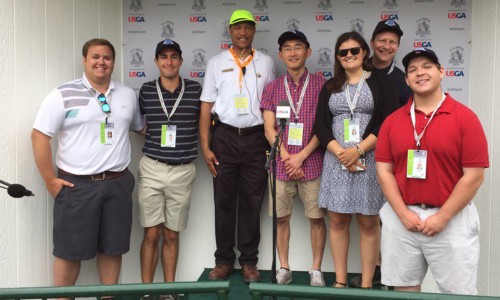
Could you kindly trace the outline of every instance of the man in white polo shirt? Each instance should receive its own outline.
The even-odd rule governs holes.
[[[127,168],[130,161],[130,151],[129,130],[141,131],[144,126],[140,115],[136,96],[133,90],[111,80],[115,59],[115,49],[109,41],[102,39],[91,39],[82,48],[84,73],[82,78],[58,86],[45,97],[35,120],[32,133],[33,152],[37,166],[49,192],[54,198],[54,226],[53,230],[54,282],[56,286],[74,285],[79,275],[81,260],[87,260],[96,257],[101,284],[117,284],[120,272],[122,254],[128,252],[129,248],[132,219],[132,194],[135,180]],[[53,168],[51,140],[57,133],[57,148],[56,157],[57,177]]]

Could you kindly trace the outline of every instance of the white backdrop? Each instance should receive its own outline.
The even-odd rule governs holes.
[[[253,47],[274,57],[280,75],[285,72],[284,65],[279,61],[277,39],[281,33],[289,29],[297,29],[305,33],[310,42],[313,53],[306,63],[310,71],[329,78],[333,75],[333,50],[337,37],[344,32],[354,30],[362,34],[368,42],[375,26],[382,19],[394,19],[401,27],[404,33],[396,60],[398,66],[402,69],[401,58],[414,48],[423,46],[431,48],[438,54],[441,64],[446,68],[446,78],[443,82],[443,87],[457,99],[467,104],[469,92],[470,33],[471,1],[459,0],[436,1],[432,0],[378,0],[374,1],[342,0],[257,0],[251,1],[213,0],[123,0],[123,73],[124,83],[137,91],[146,80],[152,80],[159,75],[153,61],[156,44],[162,39],[171,38],[179,43],[183,51],[184,61],[180,76],[196,80],[202,83],[207,60],[229,46],[231,41],[227,29],[229,17],[234,9],[247,9],[253,13],[257,24],[257,32],[254,40]]]
[[[357,30],[369,41],[374,27],[381,19],[392,18],[399,24],[404,32],[399,52],[396,58],[398,67],[402,68],[401,58],[415,47],[431,47],[438,55],[447,75],[442,85],[457,99],[468,105],[469,87],[471,1],[437,0],[371,0],[367,1],[345,0],[340,1],[318,0],[254,0],[250,1],[216,0],[122,0],[123,24],[123,82],[138,91],[144,82],[155,79],[159,74],[153,60],[156,43],[169,37],[181,45],[184,60],[180,75],[202,83],[207,60],[230,46],[231,41],[227,31],[229,17],[235,9],[247,9],[253,13],[257,23],[257,32],[254,40],[253,47],[270,55],[275,59],[279,76],[285,72],[285,68],[278,58],[278,37],[284,31],[295,28],[305,33],[310,41],[313,54],[306,62],[309,70],[329,78],[333,75],[333,50],[337,37],[343,32]],[[197,172],[188,227],[181,235],[181,248],[177,273],[177,280],[193,280],[199,275],[202,267],[212,267],[215,247],[212,181],[203,159],[199,158],[195,161]],[[296,201],[294,208],[294,215],[291,226],[290,261],[294,270],[309,270],[312,256],[309,245],[309,230],[301,204]],[[135,244],[124,258],[124,266],[136,272],[123,272],[122,282],[138,282],[139,278],[139,242],[142,237],[142,230],[136,221],[132,234]],[[267,199],[262,210],[262,234],[258,268],[269,269],[271,261],[271,220],[267,215]],[[360,272],[358,227],[355,221],[351,223],[351,246],[349,252],[349,272]],[[328,242],[321,269],[328,272],[334,271]],[[429,273],[424,283],[424,291],[438,292]],[[162,281],[161,268],[157,268],[155,280]],[[141,154],[135,153],[132,161],[138,161]],[[137,140],[134,146],[140,149],[142,141]]]

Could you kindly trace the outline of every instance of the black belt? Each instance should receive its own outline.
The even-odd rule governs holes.
[[[148,158],[161,163],[171,166],[176,166],[189,164],[191,162],[172,162],[155,158],[150,158],[152,157],[147,156]]]
[[[416,204],[409,204],[412,205],[417,206],[423,209],[437,208],[436,207],[438,206],[431,205],[429,204],[420,203]]]
[[[240,136],[243,136],[258,132],[260,132],[264,133],[264,125],[262,124],[250,127],[235,127],[221,122],[220,125],[227,130]]]
[[[128,168],[126,168],[122,171],[117,172],[109,171],[105,171],[97,174],[89,175],[79,175],[70,173],[64,170],[59,168],[58,171],[61,174],[71,176],[77,178],[91,180],[96,181],[109,180],[117,178],[123,176],[128,170]]]

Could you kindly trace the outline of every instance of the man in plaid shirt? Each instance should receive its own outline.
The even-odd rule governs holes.
[[[278,38],[279,50],[279,56],[287,68],[287,73],[266,85],[262,97],[261,108],[263,112],[264,124],[266,137],[270,144],[274,143],[278,128],[276,121],[276,107],[280,101],[287,100],[291,108],[290,124],[286,125],[280,141],[279,155],[276,159],[277,163],[276,203],[277,215],[277,249],[281,267],[276,276],[278,284],[289,284],[292,280],[288,257],[290,230],[290,222],[294,198],[297,192],[304,205],[306,217],[310,220],[313,261],[310,273],[310,284],[314,286],[325,286],[324,280],[321,271],[321,267],[326,237],[326,229],[324,221],[325,211],[318,207],[318,197],[324,152],[319,147],[319,141],[313,132],[313,128],[319,92],[326,80],[322,77],[309,73],[305,65],[305,61],[312,53],[309,42],[304,34],[298,31],[286,31]],[[268,208],[272,216],[272,199]]]

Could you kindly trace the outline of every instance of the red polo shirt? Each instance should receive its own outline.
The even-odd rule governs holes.
[[[403,198],[406,204],[418,204],[422,203],[441,207],[448,198],[458,181],[463,175],[462,168],[473,167],[489,167],[488,151],[486,138],[482,127],[476,115],[469,108],[455,100],[448,93],[443,103],[436,113],[421,140],[421,150],[427,150],[427,166],[426,179],[412,179],[406,177],[407,165],[407,154],[409,149],[417,149],[413,131],[413,127],[410,116],[410,109],[413,99],[389,116],[384,122],[379,133],[375,153],[376,162],[392,163],[396,179]],[[429,120],[432,113],[426,114],[416,109],[416,130],[419,135]]]

